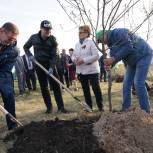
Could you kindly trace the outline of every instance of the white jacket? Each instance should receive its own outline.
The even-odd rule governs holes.
[[[99,52],[96,46],[92,40],[88,38],[86,38],[83,43],[84,44],[80,44],[80,42],[79,42],[75,45],[75,49],[72,56],[72,59],[75,63],[75,61],[78,57],[83,59],[84,61],[84,63],[83,64],[78,66],[77,64],[76,69],[76,73],[78,74],[82,73],[80,74],[91,74],[100,73],[100,69],[98,60],[99,58]]]

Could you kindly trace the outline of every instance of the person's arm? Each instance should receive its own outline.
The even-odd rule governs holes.
[[[114,43],[116,47],[115,48],[119,49],[114,51],[113,46],[112,49],[110,47],[110,52],[111,57],[115,58],[113,60],[115,59],[115,62],[117,62],[121,60],[126,58],[127,56],[133,52],[133,45],[130,38],[129,33],[128,35],[129,31],[127,29],[123,29],[119,30],[116,30],[113,35],[112,37],[115,37],[113,38],[114,42],[113,45]],[[113,53],[113,57],[111,54],[111,53]]]
[[[10,50],[5,52],[4,50],[4,52],[1,56],[0,54],[0,65],[2,65],[9,62],[12,63],[10,62],[15,62],[15,60],[18,55],[18,53],[16,49],[14,48],[12,49],[11,47]]]
[[[32,46],[32,35],[24,45],[23,48],[26,54],[26,55],[30,57],[31,56],[33,56],[30,50],[30,49]]]

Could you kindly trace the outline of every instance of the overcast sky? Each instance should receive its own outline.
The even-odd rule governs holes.
[[[20,34],[18,38],[18,45],[21,50],[23,55],[23,46],[24,44],[28,39],[31,35],[38,32],[40,28],[40,22],[45,19],[50,20],[52,24],[53,28],[52,32],[55,37],[56,37],[59,44],[59,48],[65,48],[67,49],[73,47],[78,40],[77,29],[71,31],[70,29],[75,27],[74,26],[72,22],[71,22],[62,9],[56,0],[0,0],[0,12],[1,16],[0,21],[0,25],[3,25],[3,23],[10,21],[18,25],[20,32]]]
[[[31,35],[38,32],[40,28],[40,22],[45,19],[50,20],[52,24],[53,28],[52,32],[55,37],[56,37],[59,44],[59,49],[66,48],[66,49],[73,48],[74,48],[75,44],[78,40],[78,29],[75,28],[75,26],[69,19],[56,0],[0,0],[0,12],[1,16],[0,21],[0,26],[9,21],[13,22],[18,25],[20,32],[20,34],[18,38],[18,46],[21,50],[22,54],[24,53],[23,50],[23,46],[24,44],[28,39]],[[96,4],[94,0],[88,0],[88,2]],[[144,28],[140,30],[143,30],[140,34],[141,35],[142,35],[144,30],[145,30],[146,32],[146,28]],[[145,0],[145,3],[148,4],[150,0]],[[117,26],[119,27],[123,27],[123,24],[119,25]],[[133,16],[139,14],[134,12]],[[153,43],[149,43],[153,46]],[[139,18],[137,18],[138,20],[139,22]]]

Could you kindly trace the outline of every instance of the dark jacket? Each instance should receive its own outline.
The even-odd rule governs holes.
[[[61,53],[61,61],[62,65],[65,70],[68,70],[67,64],[69,64],[70,56],[66,54]]]
[[[16,48],[16,45],[11,45],[7,47],[2,51],[0,52],[0,80],[1,80],[0,83],[2,81],[1,79],[3,78],[7,79],[5,78],[10,78],[10,77],[12,74],[12,69],[15,63],[16,59],[17,55],[18,57],[18,52]]]
[[[17,56],[15,64],[15,70],[17,74],[21,74],[25,73],[25,66],[23,60],[21,56]]]
[[[142,58],[148,55],[152,56],[152,50],[148,44],[141,38],[133,34],[131,34],[129,30],[124,28],[118,28],[113,30],[112,29],[109,33],[108,31],[108,45],[110,49],[110,55],[115,58],[116,62],[117,61],[123,60],[126,64],[133,66]]]
[[[99,59],[99,63],[100,69],[103,68],[104,68],[104,59],[103,54]]]
[[[25,53],[29,56],[32,55],[32,54],[29,49],[33,46],[34,50],[34,55],[36,60],[41,63],[47,63],[49,62],[51,66],[54,66],[56,64],[57,52],[57,44],[56,39],[55,37],[51,35],[50,37],[45,40],[42,39],[41,36],[40,32],[36,34],[33,34],[25,44],[23,48],[24,48]]]

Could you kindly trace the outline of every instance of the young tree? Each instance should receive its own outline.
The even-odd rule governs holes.
[[[150,28],[150,24],[151,22],[150,17],[152,16],[153,12],[153,5],[150,0],[146,1],[145,0],[145,5],[146,3],[150,6],[147,10],[147,7],[144,7],[144,2],[143,0],[101,0],[94,1],[86,0],[57,0],[60,5],[63,9],[71,21],[77,26],[84,24],[86,24],[90,25],[92,32],[92,38],[95,43],[97,47],[103,54],[106,58],[108,49],[107,49],[103,43],[101,47],[97,45],[95,37],[96,31],[100,29],[103,30],[108,30],[117,27],[122,27],[131,29],[132,34],[133,33],[138,32],[141,28],[142,27],[146,26],[146,21],[148,21],[148,29]],[[110,112],[112,110],[111,93],[111,88],[112,84],[111,77],[111,71],[108,71],[108,92],[109,108]],[[146,11],[142,12],[142,9]],[[146,37],[148,33],[147,32]]]

